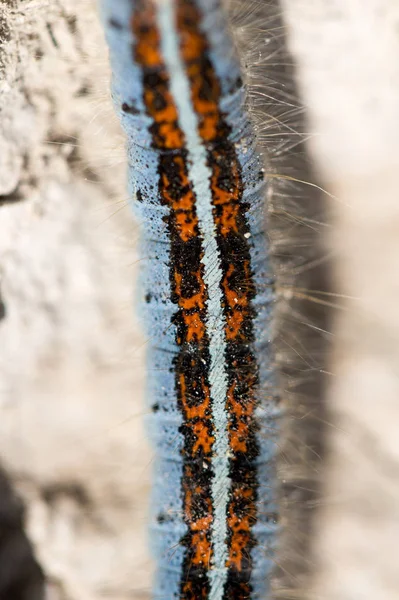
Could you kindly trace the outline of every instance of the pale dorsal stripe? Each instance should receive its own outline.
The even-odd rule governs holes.
[[[228,421],[225,409],[228,381],[225,363],[226,340],[225,335],[225,320],[223,315],[221,283],[223,276],[212,209],[212,196],[210,183],[211,171],[207,164],[207,152],[198,133],[198,120],[191,101],[190,86],[180,54],[179,39],[175,23],[174,0],[157,0],[158,10],[157,17],[161,40],[161,46],[166,67],[170,78],[169,86],[179,113],[179,124],[185,136],[188,159],[188,171],[195,195],[199,229],[203,240],[203,253],[204,279],[208,292],[206,328],[209,341],[210,362],[209,379],[212,402],[212,415],[215,432],[214,454],[212,461],[214,477],[212,483],[212,497],[214,513],[211,538],[213,550],[213,569],[209,572],[210,584],[209,600],[222,600],[227,576],[226,562],[228,558],[226,517],[231,482],[229,476],[229,454]]]

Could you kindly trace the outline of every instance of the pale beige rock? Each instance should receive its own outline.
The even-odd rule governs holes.
[[[308,596],[322,600],[369,600],[377,598],[392,600],[399,597],[399,560],[396,547],[399,530],[399,308],[399,182],[399,5],[388,0],[283,0],[284,16],[288,26],[290,47],[297,62],[299,88],[307,107],[311,133],[310,148],[327,188],[334,196],[330,201],[332,225],[326,244],[334,252],[335,290],[342,295],[333,322],[334,345],[330,367],[331,381],[327,399],[330,416],[328,447],[330,452],[321,476],[325,488],[314,541],[315,579]]]
[[[0,3],[0,38],[10,37],[1,47],[2,82],[0,97],[0,202],[1,293],[7,315],[0,325],[0,458],[27,505],[27,531],[48,578],[48,600],[83,600],[140,598],[148,592],[151,568],[146,547],[146,525],[152,452],[148,449],[142,419],[145,412],[143,392],[145,342],[132,308],[137,256],[134,248],[138,233],[126,203],[123,139],[108,99],[109,86],[106,50],[93,2],[65,1]]]

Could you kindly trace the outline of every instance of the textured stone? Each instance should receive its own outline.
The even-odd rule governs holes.
[[[110,105],[106,50],[93,2],[57,1],[21,1],[12,5],[0,3],[0,65],[3,71],[0,92],[0,214],[1,300],[5,316],[0,324],[0,459],[26,506],[27,533],[48,579],[48,599],[82,600],[139,598],[148,589],[150,573],[145,537],[148,483],[151,470],[151,455],[146,446],[141,417],[145,411],[142,394],[144,341],[132,307],[136,257],[134,246],[138,233],[126,204],[123,141]]]

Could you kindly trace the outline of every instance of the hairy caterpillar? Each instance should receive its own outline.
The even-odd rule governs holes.
[[[270,315],[274,300],[264,217],[265,186],[264,169],[245,106],[245,95],[239,67],[220,2],[212,0],[125,0],[100,3],[110,49],[114,100],[128,139],[129,173],[134,210],[143,228],[142,253],[148,262],[142,276],[142,311],[150,336],[149,363],[157,372],[148,385],[151,408],[150,429],[157,452],[153,500],[152,539],[158,566],[154,592],[155,598],[208,598],[214,600],[264,597],[268,588],[277,524],[275,488],[276,419],[279,413],[272,368]]]

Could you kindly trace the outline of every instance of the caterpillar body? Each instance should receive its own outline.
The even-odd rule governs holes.
[[[267,188],[262,157],[257,148],[253,126],[248,115],[245,88],[223,6],[219,0],[100,0],[102,17],[109,46],[112,71],[112,95],[127,138],[130,189],[133,209],[142,231],[141,248],[143,266],[140,284],[140,305],[148,336],[148,366],[149,430],[156,452],[152,501],[151,540],[157,567],[153,598],[217,600],[264,599],[268,593],[277,529],[275,460],[279,410],[276,396],[271,345],[274,295],[264,214]]]

